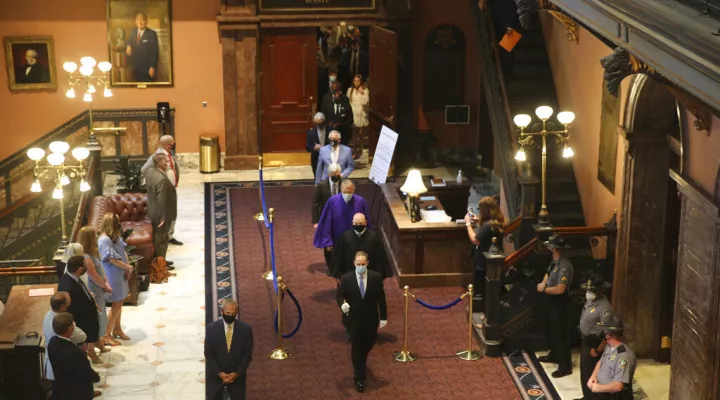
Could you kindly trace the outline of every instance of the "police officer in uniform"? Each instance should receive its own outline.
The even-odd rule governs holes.
[[[634,352],[622,342],[624,328],[619,318],[611,316],[606,323],[599,323],[603,330],[607,345],[590,379],[585,385],[594,393],[589,400],[633,400],[632,383],[636,365],[636,358]]]
[[[552,377],[558,378],[572,374],[570,327],[571,323],[568,318],[570,302],[569,291],[573,276],[573,267],[570,261],[562,255],[561,250],[570,248],[560,236],[553,235],[543,244],[552,252],[552,259],[542,282],[537,285],[537,291],[545,295],[547,306],[547,335],[551,351],[545,356],[538,358],[541,362],[558,364],[558,369],[552,373]]]
[[[587,383],[591,376],[600,357],[603,353],[606,343],[604,338],[603,329],[599,324],[601,323],[605,324],[613,314],[610,303],[605,295],[606,290],[610,287],[610,284],[605,282],[602,276],[594,275],[586,282],[580,285],[581,289],[586,290],[586,301],[581,314],[579,325],[582,341],[580,362],[581,376],[581,387],[583,390],[583,399],[592,399],[592,391],[587,387]]]

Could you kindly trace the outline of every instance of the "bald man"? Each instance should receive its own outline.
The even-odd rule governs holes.
[[[318,161],[318,155],[320,150],[328,141],[329,130],[325,123],[325,117],[323,113],[317,112],[313,119],[315,125],[307,131],[306,138],[306,151],[311,153],[311,165],[313,174],[315,177]]]
[[[38,62],[39,54],[36,50],[28,49],[25,55],[25,63],[15,68],[15,82],[19,84],[27,84],[50,83],[49,68]]]
[[[153,155],[152,154],[140,170],[144,177],[147,171],[147,170],[154,166],[153,159],[154,154],[158,154],[161,153],[167,155],[167,162],[164,171],[171,183],[177,188],[179,181],[179,168],[173,153],[176,145],[174,137],[170,135],[165,135],[160,138],[160,146]],[[183,243],[174,238],[174,234],[175,220],[170,222],[169,229],[169,244],[178,245],[183,245]],[[167,262],[171,265],[172,262]]]
[[[335,244],[335,248],[332,253],[331,270],[331,276],[339,279],[345,274],[354,270],[354,263],[355,257],[358,252],[363,252],[367,253],[368,269],[378,272],[383,278],[383,279],[393,275],[386,256],[384,245],[377,232],[367,227],[367,220],[365,214],[361,213],[355,213],[352,219],[352,228],[343,233]]]

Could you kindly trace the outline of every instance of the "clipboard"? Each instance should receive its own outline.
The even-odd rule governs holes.
[[[512,51],[523,35],[511,28],[507,28],[506,32],[502,39],[500,40],[499,45],[508,52],[512,52]]]

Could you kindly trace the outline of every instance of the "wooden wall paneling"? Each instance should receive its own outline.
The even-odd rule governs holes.
[[[225,138],[226,158],[239,154],[238,131],[238,116],[239,112],[238,105],[237,82],[238,77],[237,74],[236,55],[234,31],[223,32],[225,36],[221,38],[223,73],[224,121],[225,119]]]

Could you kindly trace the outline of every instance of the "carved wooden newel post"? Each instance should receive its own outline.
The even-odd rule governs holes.
[[[482,253],[486,259],[486,267],[487,271],[484,308],[485,318],[482,322],[483,326],[481,339],[485,348],[485,355],[491,357],[498,357],[502,356],[502,343],[501,308],[502,280],[505,256],[496,238],[493,238],[493,243],[488,252]]]

